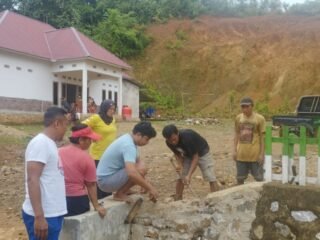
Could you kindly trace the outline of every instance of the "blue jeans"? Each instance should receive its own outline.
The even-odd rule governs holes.
[[[56,217],[52,217],[46,218],[48,225],[48,235],[47,240],[58,240],[59,238],[60,230],[61,232],[64,217],[63,216],[60,216]],[[26,227],[29,238],[29,240],[37,240],[37,239],[34,234],[34,216],[29,215],[27,214],[22,210],[22,215],[24,223]]]

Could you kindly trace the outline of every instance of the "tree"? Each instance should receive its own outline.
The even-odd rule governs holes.
[[[22,14],[39,20],[50,24],[57,28],[61,28],[69,26],[78,26],[80,21],[80,15],[78,6],[84,3],[80,0],[19,0],[18,11]]]
[[[144,35],[143,30],[144,30],[141,26],[137,25],[137,20],[133,17],[131,13],[125,14],[120,13],[119,10],[113,9],[109,9],[106,13],[106,18],[98,24],[98,25],[94,30],[94,39],[98,42],[104,47],[108,49],[120,57],[127,57],[135,55],[141,53],[146,46],[149,42],[149,39]]]
[[[1,0],[0,5],[0,11],[7,10],[15,10],[17,7],[18,1],[16,0]]]

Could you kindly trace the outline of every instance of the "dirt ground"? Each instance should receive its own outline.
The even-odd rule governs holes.
[[[0,239],[27,239],[23,223],[20,216],[21,206],[24,196],[24,152],[27,141],[34,135],[41,130],[41,126],[34,126],[30,128],[21,126],[5,127],[0,125],[0,135],[1,139],[0,144],[1,149],[0,154],[0,203]],[[142,159],[144,159],[149,170],[148,178],[156,187],[159,191],[160,195],[159,201],[166,201],[170,195],[174,193],[176,174],[169,160],[172,154],[166,146],[161,133],[162,127],[170,122],[153,122],[158,133],[156,138],[151,140],[147,146],[140,148]],[[208,140],[215,161],[216,173],[218,180],[226,186],[230,186],[234,184],[235,180],[234,176],[235,172],[233,161],[231,160],[232,140],[232,123],[228,119],[218,124],[206,126],[189,126],[184,122],[176,122],[178,127],[186,127],[195,129]],[[197,170],[194,175],[191,185],[195,193],[201,197],[205,197],[209,190],[208,184],[202,180],[201,173]],[[119,134],[127,132],[132,129],[134,122],[120,122],[118,125]],[[193,196],[190,190],[185,189],[185,198],[189,198]]]
[[[161,134],[162,128],[167,124],[174,123],[180,128],[192,128],[198,132],[208,140],[214,160],[215,172],[221,189],[230,187],[235,184],[235,165],[232,159],[233,123],[231,120],[219,120],[219,122],[211,125],[187,125],[186,121],[170,122],[162,121],[153,123],[158,133],[155,139],[151,140],[148,145],[140,148],[141,157],[145,162],[149,171],[147,179],[158,189],[160,195],[159,202],[169,202],[171,194],[175,193],[175,184],[176,174],[169,160],[172,154],[166,146],[163,138]],[[24,152],[27,142],[42,129],[41,125],[31,125],[20,125],[8,126],[0,125],[0,232],[0,239],[21,240],[27,238],[23,223],[21,219],[21,207],[24,197]],[[203,181],[200,171],[197,169],[192,178],[191,186],[196,195],[201,198],[205,197],[209,191],[209,184]],[[308,166],[307,176],[316,176],[317,165],[316,164],[317,156],[316,147],[308,148],[307,154]],[[274,146],[274,172],[281,171],[280,154],[280,146]],[[118,129],[119,135],[130,131],[136,122],[118,122]],[[194,198],[194,195],[187,187],[184,192],[184,198]],[[295,155],[295,164],[298,165],[297,160],[299,155]],[[251,177],[247,181],[254,181]]]

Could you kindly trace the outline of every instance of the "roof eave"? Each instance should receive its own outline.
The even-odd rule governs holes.
[[[30,53],[19,51],[12,49],[8,48],[0,47],[0,50],[3,50],[7,52],[12,53],[23,55],[29,57],[37,58],[38,59],[45,60],[49,62],[53,62],[56,60],[48,58],[39,56],[40,55],[35,55]]]

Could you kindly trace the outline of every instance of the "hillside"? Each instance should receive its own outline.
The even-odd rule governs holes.
[[[268,16],[244,18],[220,18],[209,16],[204,16],[191,20],[173,20],[163,24],[152,25],[148,29],[148,33],[154,40],[146,50],[144,55],[129,62],[135,69],[134,76],[143,83],[150,83],[155,86],[164,94],[174,94],[179,104],[183,104],[184,108],[193,112],[214,113],[218,111],[228,111],[237,107],[238,100],[244,95],[249,95],[253,97],[263,106],[269,106],[269,112],[276,112],[294,109],[300,95],[313,94],[320,94],[320,17],[286,16]]]

